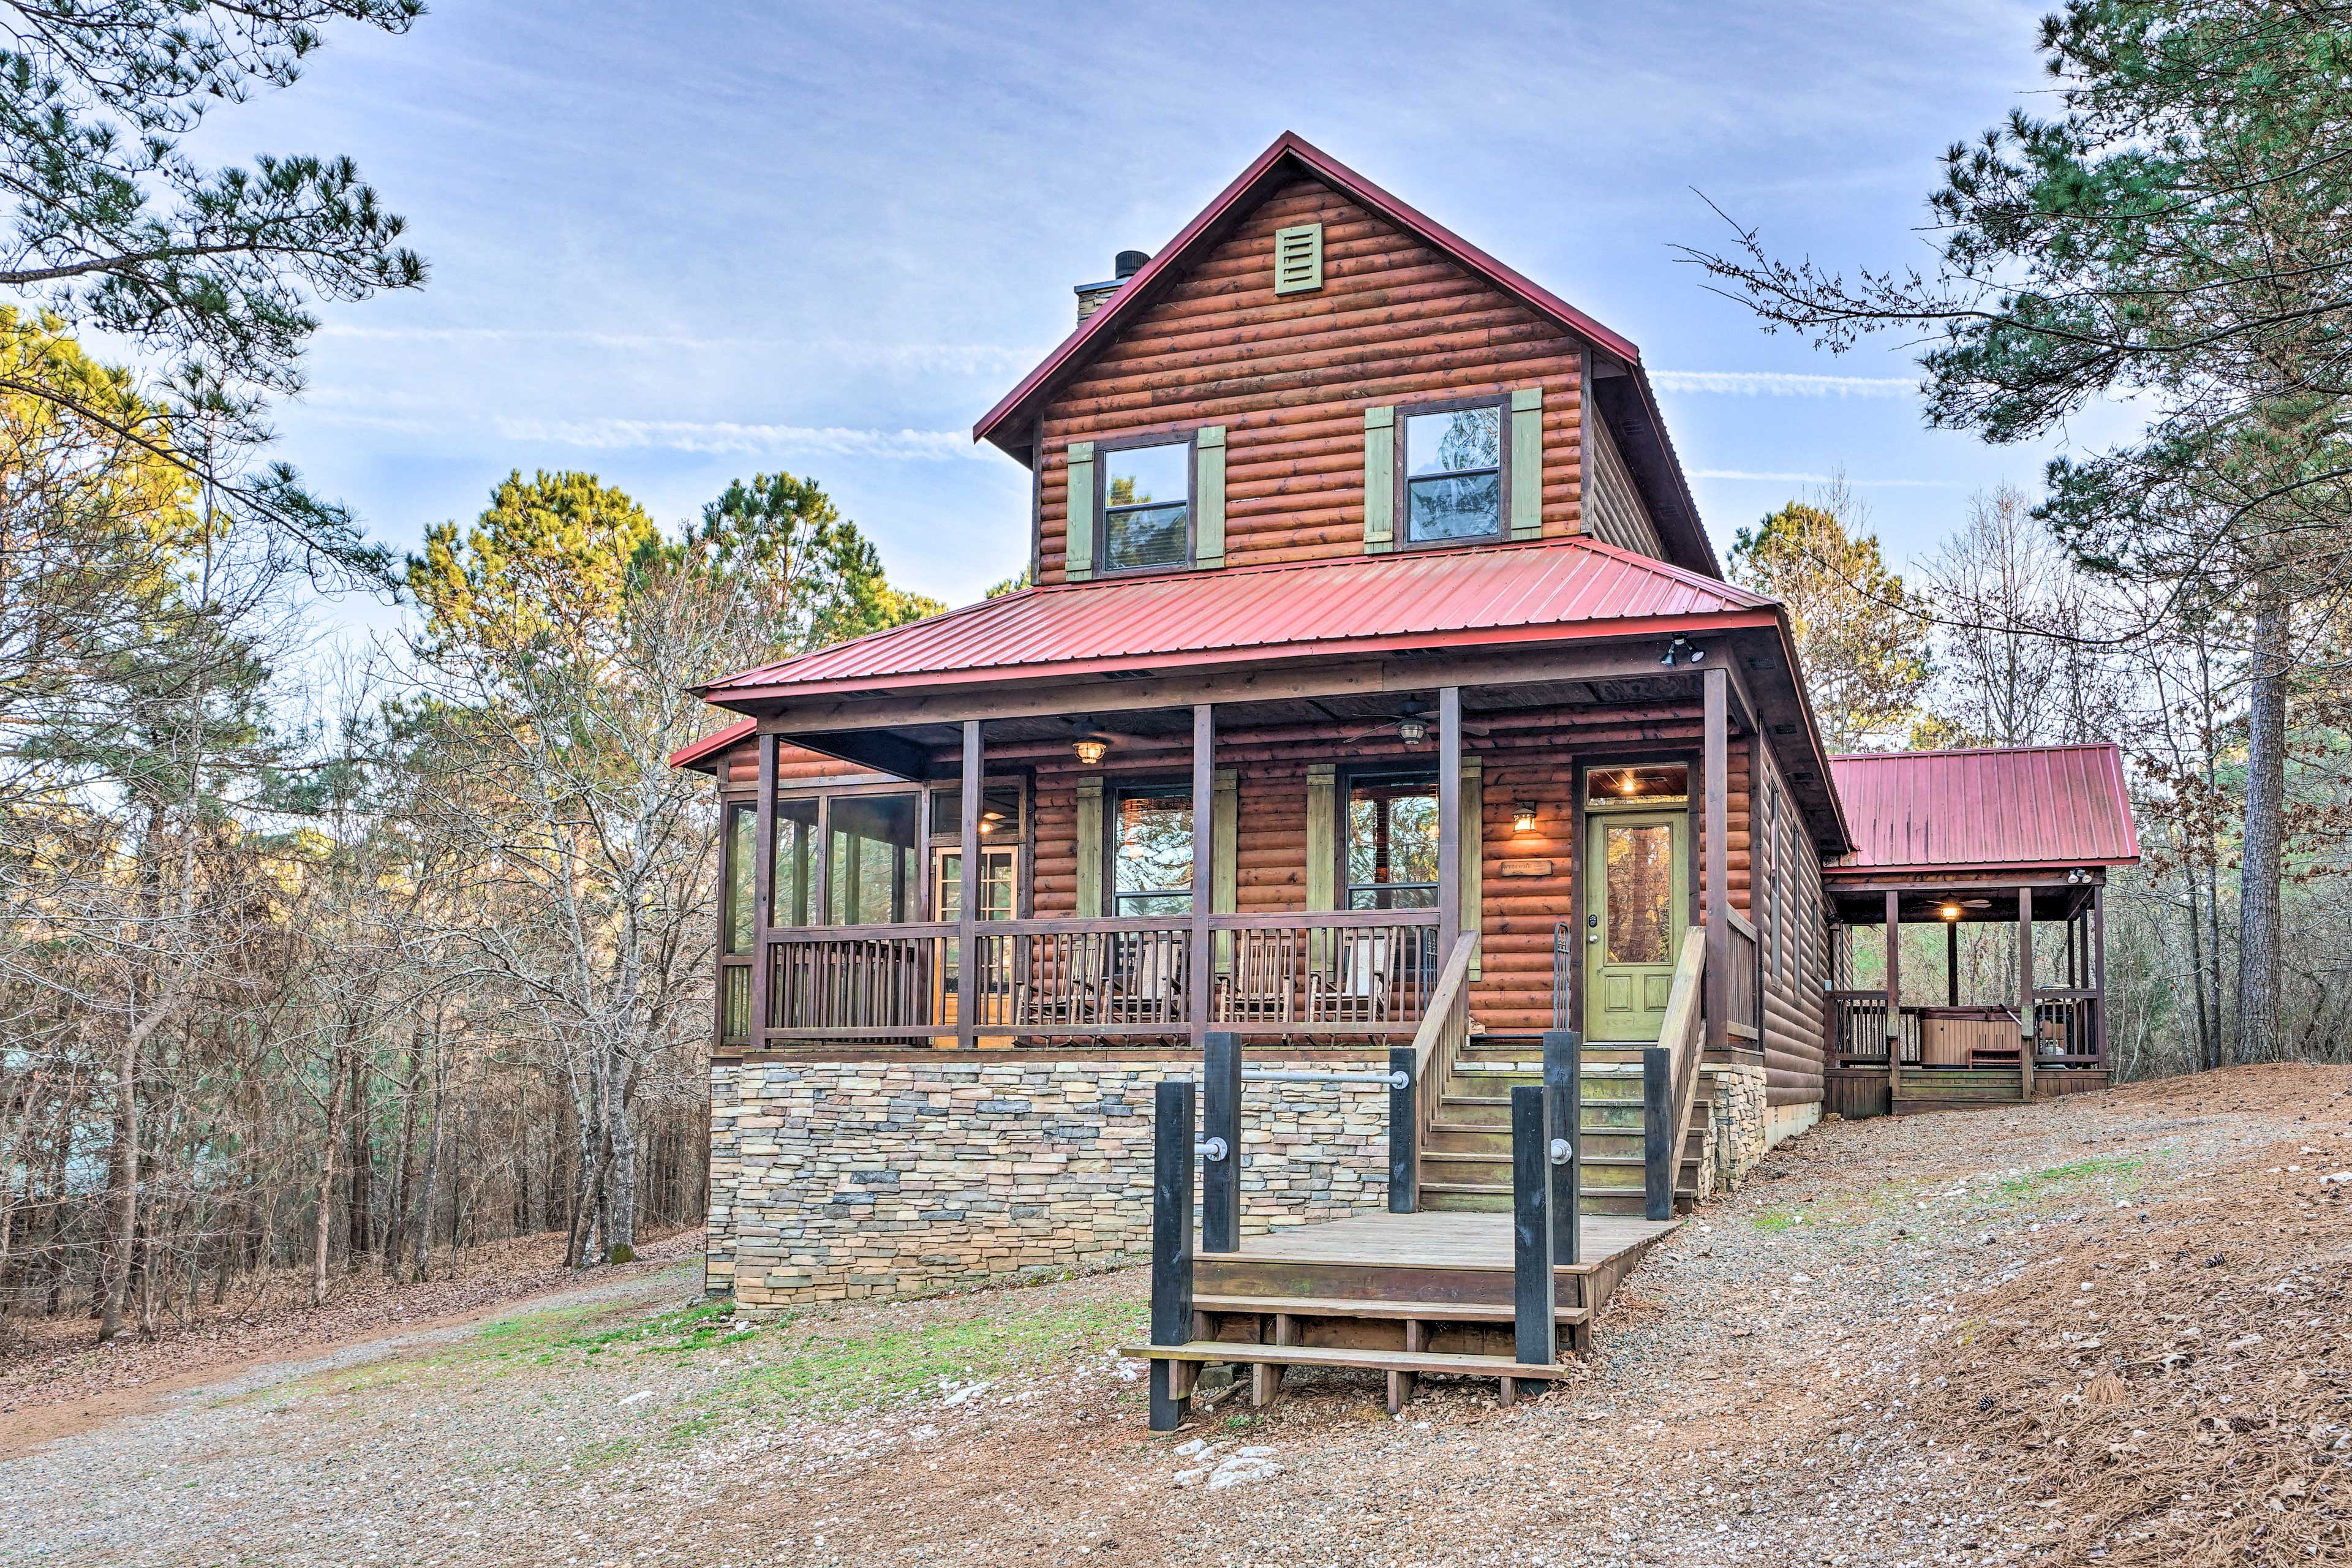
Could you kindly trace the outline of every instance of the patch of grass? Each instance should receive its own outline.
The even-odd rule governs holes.
[[[2139,1156],[2095,1156],[2005,1178],[1995,1184],[1995,1191],[2005,1199],[2028,1197],[2054,1189],[2085,1184],[2099,1179],[2126,1176],[2139,1170],[2146,1162]]]
[[[594,1332],[572,1334],[555,1342],[558,1348],[581,1350],[592,1355],[623,1345],[634,1345],[647,1352],[686,1353],[733,1345],[755,1337],[760,1331],[753,1327],[730,1327],[732,1305],[724,1300],[711,1300],[631,1324],[625,1324]]]
[[[673,1445],[688,1443],[725,1424],[785,1409],[829,1409],[881,1403],[940,1388],[950,1380],[961,1384],[992,1381],[1069,1357],[1100,1354],[1122,1335],[1140,1331],[1140,1312],[1132,1304],[1086,1303],[1055,1310],[1007,1311],[1003,1317],[971,1318],[916,1328],[810,1339],[784,1349],[777,1359],[728,1378],[700,1411],[673,1426],[665,1440]]]
[[[1797,1228],[1804,1223],[1803,1216],[1792,1209],[1777,1208],[1763,1210],[1748,1217],[1753,1228],[1769,1233],[1780,1233]]]

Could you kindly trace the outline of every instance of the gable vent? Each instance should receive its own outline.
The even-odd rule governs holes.
[[[1316,223],[1277,229],[1275,237],[1276,262],[1275,294],[1281,295],[1318,290],[1323,284],[1322,225]]]

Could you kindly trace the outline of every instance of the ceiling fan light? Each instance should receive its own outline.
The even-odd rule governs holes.
[[[1074,750],[1078,761],[1083,766],[1099,766],[1107,756],[1108,742],[1097,737],[1084,737],[1074,742]]]
[[[1958,921],[1961,917],[1962,911],[1958,905],[1947,903],[1939,910],[1939,917],[1948,921]]]
[[[1427,737],[1428,726],[1425,721],[1418,717],[1407,715],[1398,721],[1398,735],[1404,744],[1411,745],[1419,743]]]

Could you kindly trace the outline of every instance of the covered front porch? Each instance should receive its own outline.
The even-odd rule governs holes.
[[[1531,1036],[1574,1016],[1595,1038],[1654,1043],[1683,931],[1721,909],[1722,1038],[1752,1046],[1757,1038],[1754,929],[1733,905],[1733,846],[1743,837],[1754,710],[1727,668],[1663,664],[1650,649],[1579,657],[1584,677],[1344,689],[1160,707],[1125,706],[818,732],[762,728],[748,790],[730,779],[719,1031],[722,1048],[758,1052],[889,1047],[981,1050],[1079,1045],[1196,1049],[1211,1029],[1268,1044],[1362,1049],[1405,1044],[1433,1023],[1453,1035]]]

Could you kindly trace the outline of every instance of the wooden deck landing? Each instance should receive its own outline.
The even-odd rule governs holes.
[[[1181,1399],[1202,1364],[1250,1366],[1252,1401],[1260,1405],[1276,1396],[1285,1366],[1349,1367],[1388,1373],[1390,1408],[1402,1408],[1419,1376],[1432,1373],[1499,1378],[1507,1403],[1519,1384],[1554,1379],[1560,1369],[1519,1364],[1514,1345],[1514,1262],[1511,1216],[1500,1213],[1441,1211],[1363,1215],[1247,1237],[1236,1252],[1194,1254],[1192,1340],[1181,1345],[1131,1347],[1125,1353],[1175,1363],[1175,1389]],[[1555,1306],[1563,1348],[1580,1352],[1590,1348],[1592,1319],[1647,1250],[1681,1224],[1586,1214],[1580,1226],[1580,1262],[1555,1266]]]
[[[1244,1238],[1237,1253],[1199,1255],[1202,1260],[1234,1258],[1304,1263],[1356,1263],[1417,1268],[1511,1269],[1513,1258],[1512,1221],[1507,1213],[1441,1212],[1376,1214],[1278,1230]],[[1623,1254],[1643,1251],[1678,1226],[1680,1221],[1651,1221],[1590,1213],[1580,1217],[1580,1237],[1584,1261],[1573,1268],[1591,1271]]]

